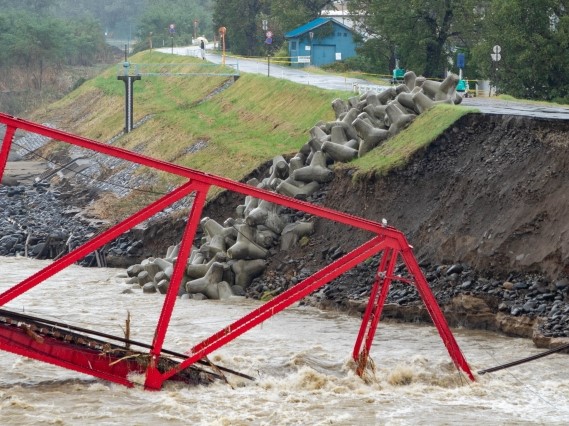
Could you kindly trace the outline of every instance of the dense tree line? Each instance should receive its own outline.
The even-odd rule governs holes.
[[[458,52],[466,56],[466,65],[462,71],[470,79],[489,78],[504,92],[517,96],[538,99],[569,101],[569,58],[564,53],[569,44],[569,0],[343,0],[356,24],[361,39],[358,56],[345,61],[346,67],[379,74],[389,74],[396,64],[429,77],[442,77],[449,71],[458,72],[456,61]],[[334,0],[18,0],[0,0],[0,67],[16,65],[31,67],[39,76],[45,67],[60,64],[91,64],[105,53],[104,41],[113,38],[138,40],[138,50],[173,42],[179,45],[190,43],[195,36],[202,35],[211,40],[222,26],[226,28],[226,45],[234,54],[251,55],[266,55],[264,20],[273,34],[272,50],[286,46],[285,33],[321,15],[323,10],[333,6]],[[501,45],[500,61],[493,61],[490,56],[494,45]],[[172,33],[169,28],[171,24],[176,26]]]
[[[215,0],[213,14],[213,26],[217,29],[224,26],[227,30],[227,39],[228,45],[232,52],[244,55],[259,55],[265,53],[264,41],[266,37],[263,27],[263,21],[267,21],[267,27],[273,34],[273,45],[276,50],[284,41],[284,34],[289,31],[303,24],[320,16],[323,9],[331,7],[333,0]]]
[[[347,6],[362,38],[357,57],[346,61],[348,67],[378,74],[390,74],[396,64],[429,77],[444,77],[448,71],[459,72],[456,62],[459,52],[466,58],[466,64],[462,71],[469,79],[488,78],[503,92],[521,97],[569,102],[569,57],[564,54],[569,44],[569,0],[346,0]],[[321,15],[322,11],[335,2],[324,0],[214,0],[213,27],[227,27],[227,41],[233,53],[247,55],[264,54],[262,20],[267,20],[273,33],[273,49],[286,44],[283,34]],[[491,55],[495,45],[501,46],[500,61],[493,61]]]

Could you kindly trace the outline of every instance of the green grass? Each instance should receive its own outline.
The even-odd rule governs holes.
[[[336,97],[347,98],[352,93],[328,91],[311,86],[301,85],[284,80],[249,74],[243,75],[232,85],[204,102],[201,101],[226,83],[230,77],[210,74],[213,68],[205,66],[199,58],[144,52],[130,58],[131,64],[149,64],[149,68],[183,72],[201,67],[208,75],[174,76],[144,76],[134,83],[134,122],[151,114],[152,119],[117,141],[116,145],[131,150],[135,149],[156,158],[234,179],[240,179],[260,164],[280,154],[295,153],[309,138],[309,130],[318,120],[334,120],[331,103]],[[121,69],[120,65],[111,67],[58,102],[35,114],[36,121],[57,123],[59,127],[80,135],[104,141],[119,133],[124,125],[124,83],[116,78]],[[186,149],[197,142],[206,142],[206,149],[187,155]]]
[[[524,103],[532,105],[539,105],[551,107],[562,107],[566,108],[568,106],[567,104],[547,101],[532,100],[519,98],[516,98],[510,95],[502,94],[498,96],[489,99],[497,99],[503,101],[512,101],[520,103]]]
[[[390,169],[403,167],[414,154],[431,143],[456,121],[468,113],[478,112],[478,109],[451,105],[438,105],[417,117],[408,128],[386,141],[363,157],[357,159],[341,167],[348,167],[357,169],[353,176],[356,181],[371,176],[381,176],[386,174]]]
[[[390,85],[390,76],[386,75],[373,74],[356,71],[349,71],[341,72],[334,70],[332,71],[313,66],[309,66],[304,68],[302,70],[312,74],[319,75],[327,75],[342,76],[346,78],[350,78],[359,79],[367,81],[372,84],[385,85]]]

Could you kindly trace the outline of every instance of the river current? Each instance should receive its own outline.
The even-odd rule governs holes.
[[[0,351],[0,424],[5,425],[41,424],[74,425],[337,425],[477,424],[569,424],[569,372],[567,355],[557,354],[505,370],[481,376],[472,384],[455,369],[434,325],[380,323],[371,353],[376,369],[365,382],[354,374],[350,356],[360,325],[360,319],[339,313],[295,305],[210,355],[211,361],[255,377],[254,382],[228,375],[230,385],[221,382],[208,386],[192,387],[177,383],[166,383],[162,391],[150,392],[138,386],[131,389],[47,364]],[[9,303],[8,309],[121,336],[128,311],[131,316],[131,339],[151,343],[164,296],[145,294],[124,283],[123,270],[86,268],[72,266]],[[257,306],[258,302],[246,299],[226,301],[177,301],[164,347],[181,353]],[[473,372],[540,352],[529,339],[511,338],[492,333],[456,329],[455,336]],[[0,257],[1,292],[49,264],[45,261]]]

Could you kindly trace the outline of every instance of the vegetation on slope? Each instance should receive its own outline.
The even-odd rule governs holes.
[[[478,111],[478,109],[452,105],[439,105],[418,116],[408,128],[388,140],[365,156],[350,163],[348,167],[355,167],[358,171],[353,175],[355,180],[365,179],[370,176],[385,175],[390,169],[404,166],[414,153],[427,146],[455,122],[464,115]]]
[[[170,162],[237,180],[241,179],[261,164],[278,155],[296,153],[308,139],[309,130],[317,121],[334,119],[331,103],[334,98],[350,96],[348,92],[333,92],[264,76],[244,75],[224,90],[220,90],[228,81],[228,76],[214,75],[215,69],[196,58],[144,52],[129,58],[133,67],[137,64],[173,64],[167,69],[176,71],[175,64],[182,70],[198,67],[207,74],[183,76],[145,76],[134,84],[134,122],[147,118],[144,124],[116,140],[114,145]],[[108,69],[97,77],[88,81],[68,96],[35,113],[33,120],[53,123],[63,130],[106,142],[121,132],[124,126],[124,83],[116,79],[122,68],[120,64]],[[180,181],[160,174],[161,178],[151,190],[163,192]],[[194,145],[200,150],[191,150]]]
[[[145,76],[134,84],[134,122],[150,116],[143,125],[116,141],[115,145],[163,160],[237,180],[241,179],[261,164],[278,155],[295,154],[308,139],[308,130],[319,121],[334,119],[330,101],[338,97],[345,99],[352,95],[347,92],[332,92],[277,79],[254,75],[244,75],[224,90],[220,90],[227,82],[227,77],[214,74],[220,72],[220,66],[205,65],[197,58],[169,55],[156,52],[144,52],[131,57],[132,66],[140,65],[140,69],[156,68],[169,66],[169,71],[208,73],[203,75],[175,76]],[[119,64],[87,82],[68,96],[37,113],[35,119],[44,122],[53,122],[63,129],[98,140],[107,141],[121,132],[124,125],[124,84],[116,78],[123,68]],[[441,105],[418,117],[407,130],[392,138],[364,157],[344,166],[357,169],[356,179],[387,172],[390,168],[402,166],[412,154],[428,144],[460,117],[475,110],[461,107]],[[151,190],[164,191],[178,183],[179,179],[162,176]]]

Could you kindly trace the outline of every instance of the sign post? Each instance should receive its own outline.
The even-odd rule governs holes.
[[[272,38],[273,34],[271,31],[267,31],[266,34],[266,38],[265,43],[267,46],[267,76],[270,76],[270,49],[272,42]]]
[[[498,44],[493,47],[493,53],[491,54],[492,62],[492,69],[494,78],[495,88],[495,95],[497,90],[498,66],[498,63],[501,59],[501,48]],[[491,93],[490,91],[490,95],[491,97]]]
[[[457,56],[457,66],[459,69],[459,79],[462,80],[463,78],[463,70],[465,66],[465,54],[463,53],[458,53]]]
[[[171,54],[175,53],[174,52],[174,40],[175,28],[175,24],[171,23],[169,27],[169,31],[171,39]]]

